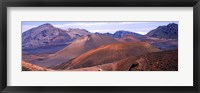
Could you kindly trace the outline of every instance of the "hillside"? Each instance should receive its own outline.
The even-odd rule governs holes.
[[[102,45],[110,44],[114,43],[118,43],[118,41],[111,37],[106,36],[102,35],[98,35],[92,34],[93,35],[88,35],[80,38],[71,43],[70,45],[57,52],[53,54],[49,55],[47,59],[40,61],[36,61],[31,63],[41,66],[49,67],[52,66],[56,66],[64,62],[66,62],[90,50],[98,47]]]
[[[132,43],[124,43],[112,44],[101,46],[97,48],[91,50],[83,54],[76,58],[66,65],[66,69],[74,69],[78,68],[89,67],[97,65],[103,65],[101,64],[111,63],[131,56],[136,56],[141,55],[145,53],[156,52],[160,51],[159,49],[155,48],[149,44],[148,43],[140,42],[134,42]]]
[[[178,51],[176,50],[172,50],[174,51],[168,51],[156,52],[144,54],[136,57],[128,57],[124,59],[111,63],[109,63],[101,65],[89,67],[81,68],[77,69],[73,69],[71,70],[80,71],[178,71]]]
[[[132,37],[134,36],[127,35],[126,36],[119,38],[114,38],[118,41],[124,43],[137,42],[141,41],[140,40],[136,38]]]
[[[46,68],[34,65],[24,61],[22,61],[22,71],[51,71],[51,69]]]
[[[162,50],[174,50],[178,49],[178,40],[176,39],[170,39],[160,38],[148,37],[143,41],[146,42],[152,45],[157,48],[161,49]]]

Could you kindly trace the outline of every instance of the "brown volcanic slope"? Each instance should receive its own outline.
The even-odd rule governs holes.
[[[31,64],[24,61],[22,61],[22,71],[50,71],[52,69],[49,69],[42,67]]]
[[[177,50],[174,50],[170,51],[166,51],[150,53],[145,54],[135,57],[130,57],[111,63],[109,63],[101,65],[90,67],[82,68],[78,69],[74,69],[72,70],[79,71],[178,71],[178,52]]]
[[[140,40],[132,36],[125,35],[127,36],[119,38],[114,38],[120,42],[124,43],[131,42],[136,42],[140,41]]]
[[[136,63],[132,64],[130,68],[129,69],[129,70],[134,71],[178,71],[178,50],[173,50],[169,51],[166,51],[155,53],[146,54],[138,57],[135,62]]]
[[[88,67],[99,65],[100,65],[117,61],[131,56],[136,56],[141,55],[145,53],[153,52],[157,52],[160,51],[159,49],[155,48],[149,44],[148,43],[140,42],[134,42],[130,43],[124,43],[112,44],[101,46],[95,49],[89,51],[76,58],[69,63],[65,65],[66,68],[64,69],[74,69]]]
[[[157,48],[158,48],[162,50],[173,50],[178,49],[178,40],[176,39],[172,39],[158,38],[150,37],[146,37],[144,41],[145,42],[149,43]]]
[[[91,34],[92,35],[88,35],[80,38],[71,43],[70,45],[59,51],[55,53],[48,56],[47,60],[40,61],[34,62],[33,63],[37,65],[47,67],[56,66],[68,61],[94,48],[96,48],[102,45],[104,45],[114,43],[118,43],[118,41],[111,37],[103,35],[99,35]]]
[[[27,62],[31,63],[35,61],[38,61],[46,59],[46,57],[50,54],[32,54],[24,53],[23,51],[22,55],[22,59]]]

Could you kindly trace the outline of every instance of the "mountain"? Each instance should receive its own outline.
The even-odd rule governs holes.
[[[42,66],[48,67],[55,66],[62,64],[63,62],[67,62],[72,59],[90,50],[98,47],[102,45],[110,44],[114,43],[118,43],[118,41],[113,38],[108,36],[102,35],[90,34],[92,35],[86,35],[88,36],[81,37],[72,42],[71,44],[59,51],[55,53],[48,56],[48,58],[44,59],[46,60],[32,62],[32,63],[37,65]]]
[[[149,43],[155,47],[160,49],[163,50],[174,50],[178,49],[178,40],[176,39],[169,39],[161,38],[147,37],[144,42],[145,42]]]
[[[24,53],[23,51],[22,56],[23,61],[29,62],[30,63],[35,61],[39,61],[43,60],[47,58],[49,54],[36,54]]]
[[[109,63],[101,65],[89,67],[74,69],[72,70],[79,71],[178,71],[178,50],[175,50],[171,51],[164,51],[158,52],[148,53],[135,57],[128,57],[118,61],[111,63]]]
[[[143,36],[140,34],[128,31],[122,30],[118,30],[120,31],[116,31],[113,35],[113,37],[118,38],[119,38],[123,37],[127,35],[132,36],[136,38],[141,38]]]
[[[120,43],[112,44],[101,46],[97,48],[91,50],[85,53],[74,59],[66,65],[65,66],[66,68],[64,69],[74,69],[88,67],[100,65],[108,63],[111,63],[128,57],[142,55],[142,54],[152,52],[156,52],[160,51],[160,50],[154,47],[147,43],[141,42],[133,42],[131,43]]]
[[[178,24],[172,23],[169,24],[164,26],[160,26],[155,29],[152,30],[146,34],[146,36],[158,38],[174,39],[178,39]]]
[[[91,34],[90,32],[84,29],[74,28],[70,28],[66,29],[67,33],[74,39],[78,39],[77,38]]]
[[[59,28],[57,28],[52,25],[48,23],[41,25],[37,27],[33,28],[22,33],[22,48],[25,49],[29,49],[41,47],[45,46],[58,45],[67,44],[65,43],[71,41],[71,37],[66,33],[66,31]]]
[[[110,32],[104,33],[95,32],[95,34],[104,35],[113,37],[113,34],[109,33]]]
[[[130,36],[139,40],[143,40],[144,38],[144,36],[140,34],[129,31],[122,30],[118,30],[120,31],[116,31],[114,34],[108,33],[101,33],[97,32],[94,34],[99,34],[113,37],[114,38],[122,38],[128,36]]]
[[[132,37],[134,36],[126,35],[127,36],[123,35],[125,36],[120,38],[114,38],[120,42],[124,43],[135,42],[141,41],[139,39]]]

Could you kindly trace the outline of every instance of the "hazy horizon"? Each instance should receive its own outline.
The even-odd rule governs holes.
[[[97,32],[101,33],[105,33],[110,32],[108,33],[113,33],[119,30],[124,30],[138,33],[143,35],[147,33],[151,30],[157,28],[159,26],[168,25],[170,23],[174,23],[178,24],[178,21],[170,21],[148,22],[150,21],[144,22],[146,21],[140,22],[66,22],[60,21],[62,22],[55,22],[47,21],[41,22],[26,21],[22,22],[22,33],[34,27],[36,27],[46,23],[52,24],[54,26],[66,30],[64,29],[73,28],[85,29],[88,30],[88,31],[93,33]]]

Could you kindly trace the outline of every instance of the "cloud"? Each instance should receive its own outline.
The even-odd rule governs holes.
[[[148,22],[92,22],[94,23],[88,22],[81,22],[83,23],[78,22],[76,23],[71,23],[69,24],[70,23],[66,24],[53,25],[56,27],[62,28],[75,27],[82,27],[95,26],[109,25],[117,25],[130,24],[137,24],[146,23],[150,23]]]
[[[149,22],[120,22],[123,24],[140,24],[147,23],[151,23]]]
[[[72,27],[83,27],[92,26],[103,25],[107,24],[106,25],[109,23],[104,23],[100,22],[102,23],[74,23],[66,24],[56,25],[53,26],[61,28]]]
[[[156,28],[152,27],[148,27],[150,28],[139,28],[131,30],[133,31],[140,34],[144,35],[148,33],[150,31]]]
[[[100,29],[96,29],[94,30],[88,30],[91,32],[96,33],[94,32],[105,33],[112,33],[112,34],[119,30],[120,29],[104,29],[98,30]]]

